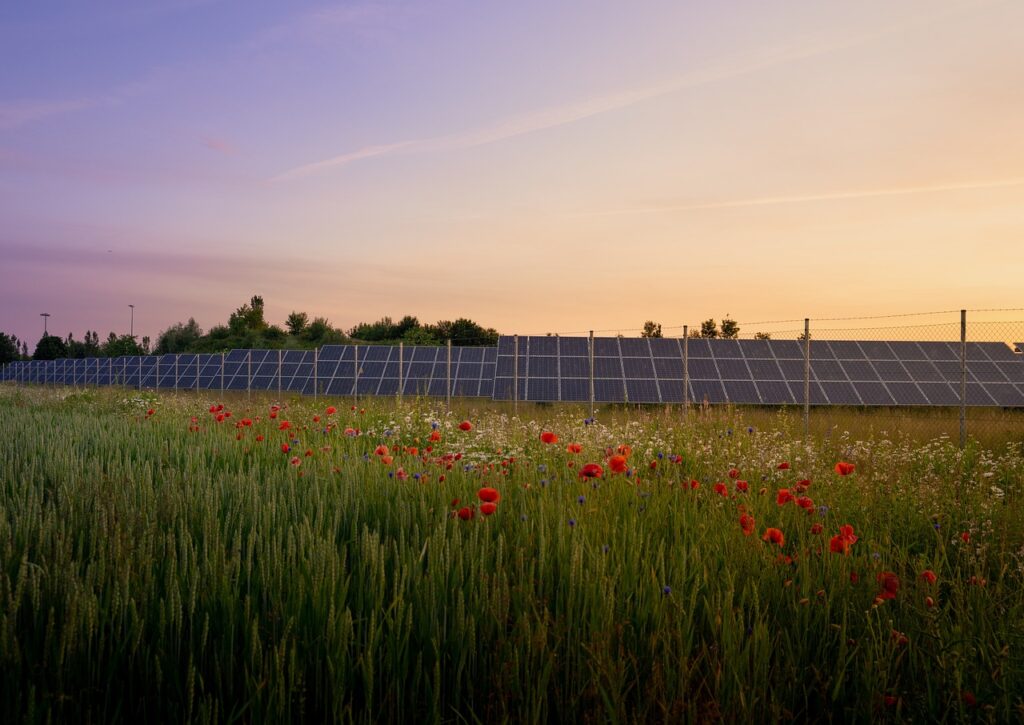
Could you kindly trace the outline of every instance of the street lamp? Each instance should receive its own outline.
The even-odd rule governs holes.
[[[48,336],[47,327],[48,318],[50,315],[50,313],[46,313],[44,312],[39,315],[44,318],[44,337]]]
[[[130,333],[130,337],[134,338],[133,330],[134,320],[134,304],[127,305],[131,308],[131,314]]]

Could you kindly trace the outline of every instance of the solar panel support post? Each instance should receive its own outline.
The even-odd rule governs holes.
[[[113,386],[114,382],[113,369],[113,358],[108,358],[108,385]]]
[[[966,310],[962,309],[960,312],[960,361],[961,365],[960,396],[959,427],[959,446],[962,450],[966,443],[966,398],[967,364],[966,325]]]
[[[805,438],[809,437],[809,421],[810,399],[810,347],[809,318],[805,318],[804,333],[804,409],[803,413],[804,431]]]
[[[590,329],[588,339],[589,375],[589,390],[590,418],[593,419],[595,415],[595,396],[594,373],[594,332]]]
[[[220,392],[223,397],[225,386],[225,365],[226,359],[225,354],[223,351],[221,354],[220,369]]]
[[[282,389],[282,350],[278,348],[277,355],[277,389],[278,397],[280,400]]]
[[[359,347],[358,344],[354,346],[354,380],[353,391],[354,407],[358,407],[358,397],[359,367]]]
[[[400,341],[399,344],[398,371],[398,392],[397,397],[399,402],[402,402],[403,384],[403,369],[404,347],[404,343]]]
[[[175,355],[174,368],[174,389],[176,393],[178,389],[179,371],[179,361],[180,355]]]
[[[318,354],[319,348],[314,348],[313,353],[313,389],[314,401],[316,401],[318,397]]]
[[[251,353],[251,349],[247,351],[247,385],[246,389],[247,393],[247,400],[251,400],[251,393],[252,365],[251,367],[252,360]]]
[[[446,372],[446,412],[451,413],[451,372],[452,350],[452,340],[448,338],[446,347],[447,349]]]
[[[516,333],[513,340],[514,345],[513,354],[513,400],[514,414],[518,415],[518,361],[519,337]]]
[[[143,366],[142,365],[142,358],[140,355],[138,358],[139,363],[138,386],[139,391],[141,391],[143,382],[142,371]]]
[[[688,342],[689,336],[688,329],[688,325],[683,325],[683,406],[684,416],[688,417],[689,409],[689,385],[688,362]]]

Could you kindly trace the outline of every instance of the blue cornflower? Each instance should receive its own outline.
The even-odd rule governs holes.
[[[546,469],[546,464],[539,464],[537,468],[539,472],[546,472],[547,468]]]
[[[417,472],[418,473],[414,473],[413,476],[414,480],[420,480],[421,476],[421,474]]]
[[[572,518],[571,517],[568,521],[568,525],[573,528],[576,524],[576,520]]]
[[[582,495],[578,496],[577,501],[580,505],[581,504],[585,503],[585,496]]]
[[[608,553],[609,549],[610,549],[609,545],[606,544],[602,546],[602,553]]]
[[[435,421],[431,422],[431,428],[435,430],[439,428],[440,426],[439,422]]]
[[[665,585],[662,590],[664,595],[666,595],[666,596],[671,594],[671,587],[667,585]]]
[[[818,510],[821,517],[825,517],[829,511],[829,507],[826,505],[821,505]]]

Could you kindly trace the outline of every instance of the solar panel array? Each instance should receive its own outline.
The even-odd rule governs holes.
[[[684,344],[691,402],[776,405],[802,404],[804,396],[804,343],[794,340],[759,340],[632,338],[593,338],[594,399],[599,402],[667,403],[683,401]],[[822,340],[811,343],[809,393],[811,405],[892,406],[959,406],[961,373],[959,345],[945,342]],[[518,399],[526,401],[589,401],[589,342],[586,338],[520,337],[518,341]],[[1024,360],[1004,343],[971,342],[967,346],[966,404],[974,406],[1024,407]],[[512,400],[515,338],[500,338],[494,398]]]
[[[327,346],[318,351],[234,350],[225,354],[195,354],[19,362],[0,369],[0,379],[71,385],[125,385],[130,387],[275,391],[331,395],[408,395],[445,396],[447,388],[448,347],[346,346]],[[688,399],[693,402],[781,405],[802,404],[804,392],[804,347],[797,340],[754,340],[635,338],[613,337],[593,340],[593,389],[596,402],[675,403],[684,401],[684,373],[689,382]],[[961,363],[959,344],[946,342],[814,340],[811,345],[809,392],[811,405],[894,406],[956,406],[960,400]],[[591,352],[588,338],[526,336],[518,338],[518,395],[513,394],[516,339],[505,335],[495,347],[451,347],[451,393],[456,396],[502,400],[586,402],[590,400]],[[971,406],[1024,407],[1024,355],[999,342],[968,342],[966,401]]]

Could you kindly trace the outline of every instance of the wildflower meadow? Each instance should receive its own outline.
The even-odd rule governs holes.
[[[0,392],[4,430],[0,470],[0,719],[4,722],[561,722],[962,721],[1007,722],[1024,720],[1024,450],[1019,439],[990,445],[837,430],[804,440],[798,419],[783,412],[754,419],[740,409],[606,408],[595,416],[575,407],[525,406],[518,413],[487,401],[446,412],[437,400],[319,400],[5,387]]]

